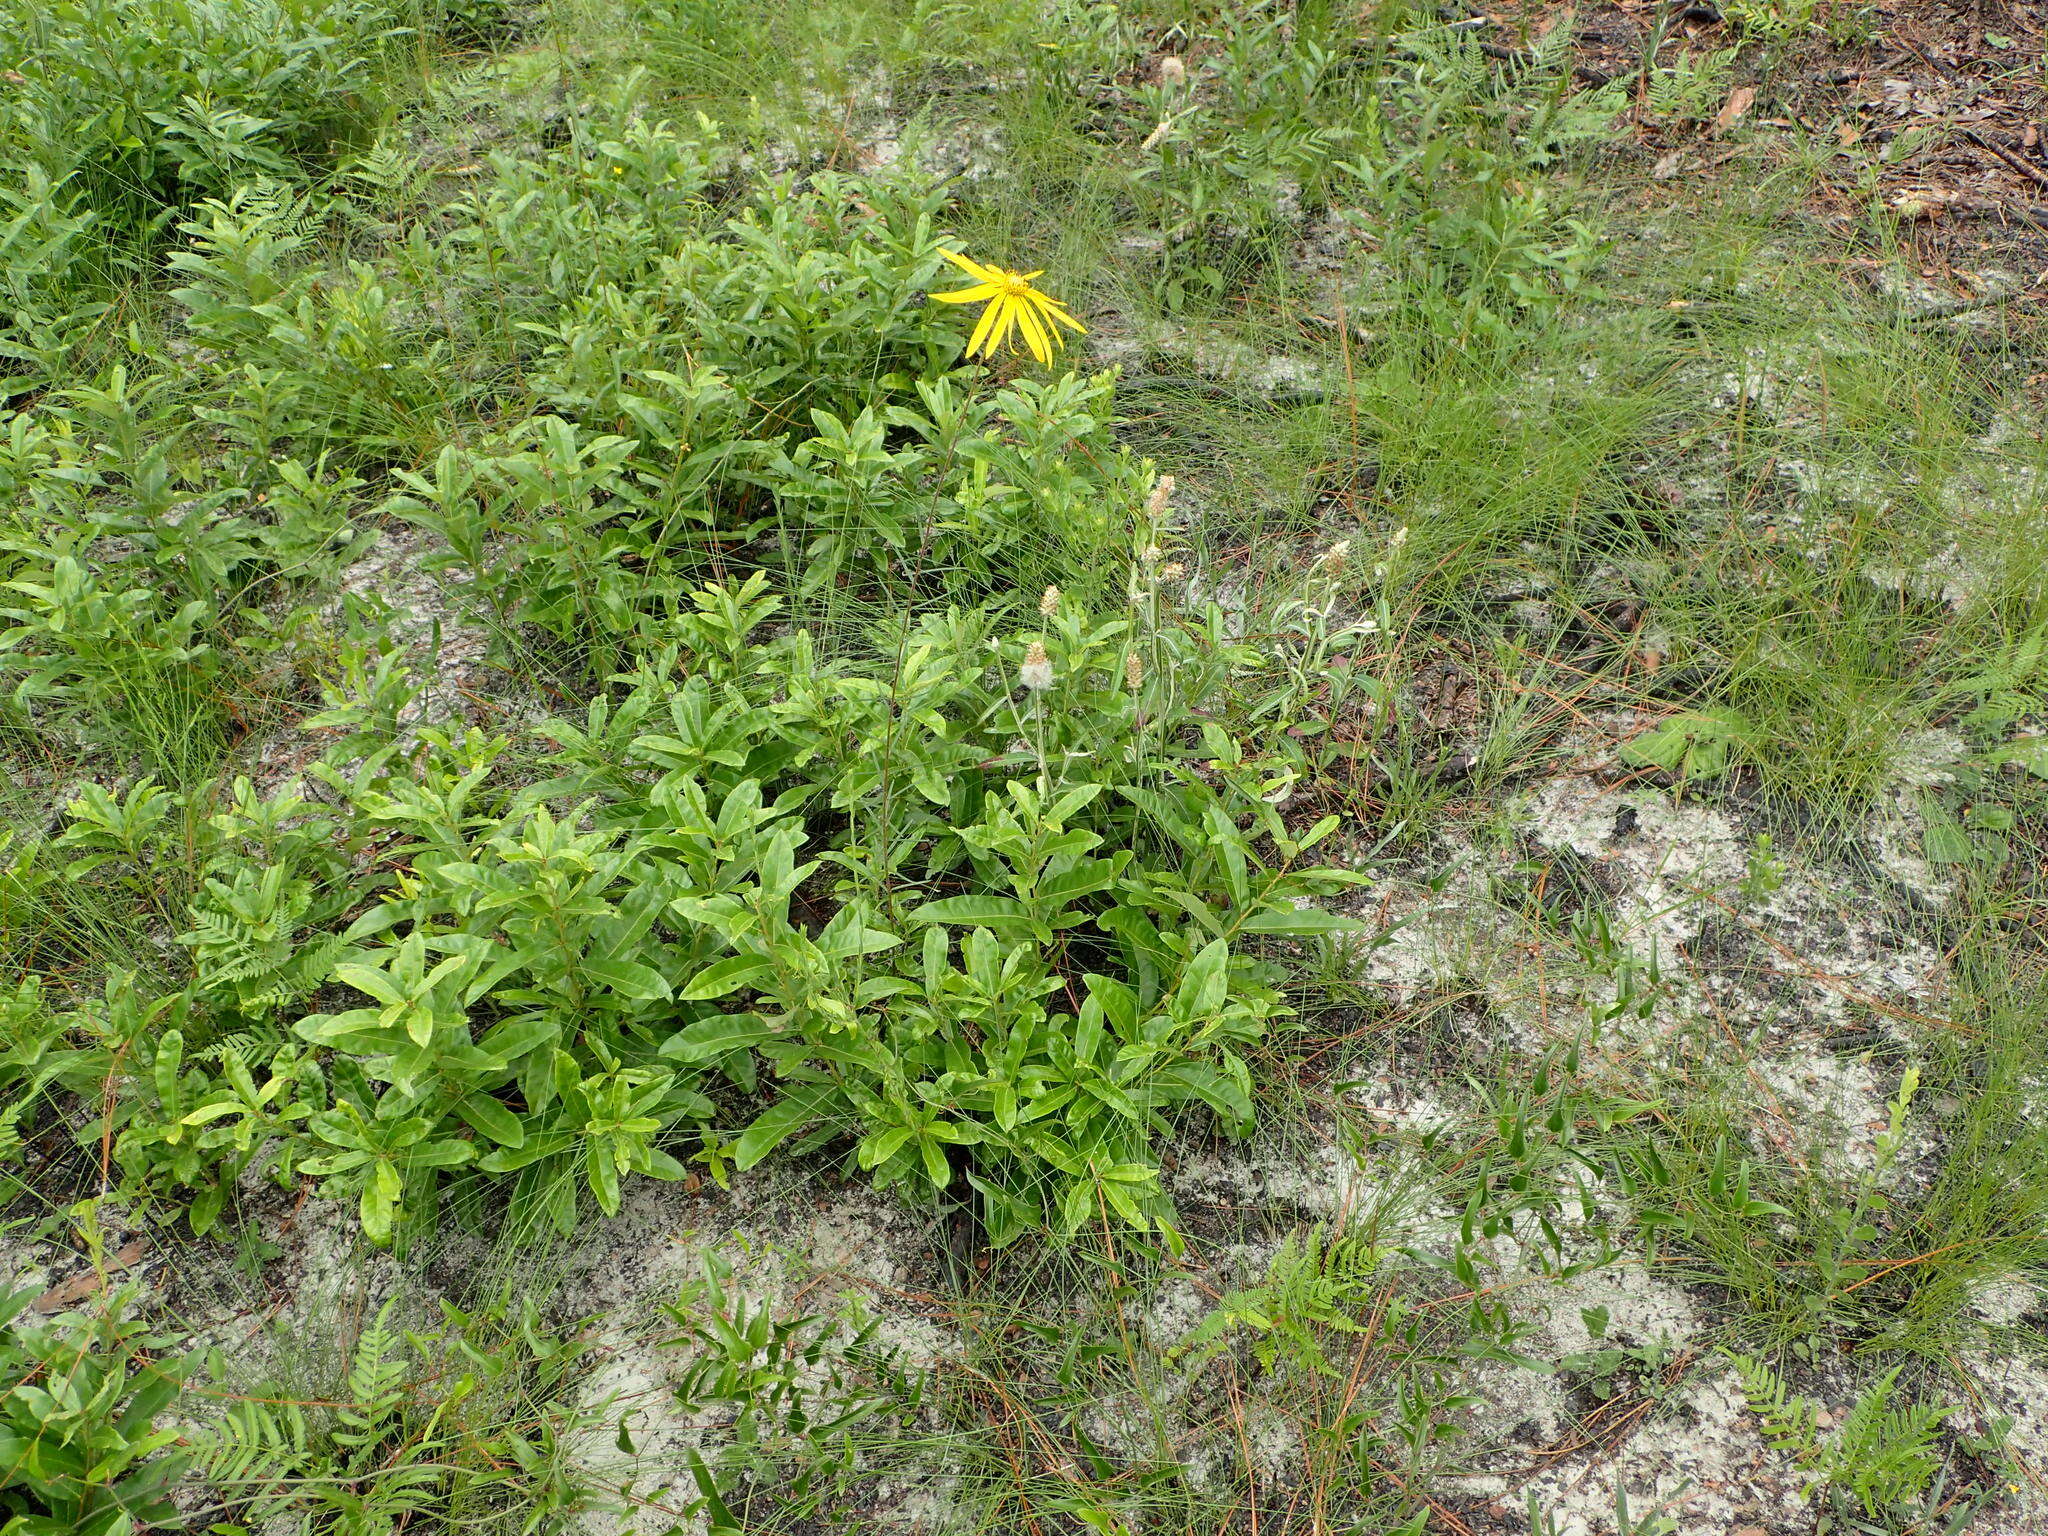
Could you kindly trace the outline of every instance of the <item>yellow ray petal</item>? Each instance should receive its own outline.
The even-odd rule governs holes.
[[[1067,313],[1064,308],[1060,306],[1055,302],[1049,308],[1047,312],[1055,319],[1081,333],[1086,334],[1086,327],[1080,322]],[[1056,330],[1053,334],[1057,336]]]
[[[1036,316],[1048,342],[1049,349],[1056,354],[1064,345],[1064,338],[1052,321],[1050,312],[1041,308]]]
[[[1033,318],[1047,344],[1048,358],[1059,350],[1063,344],[1063,339],[1047,317],[1047,311],[1043,305],[1033,305]]]
[[[994,327],[1001,312],[1010,301],[1005,297],[997,297],[985,309],[970,339],[965,356],[971,359],[984,344],[988,343],[987,350],[992,354]]]
[[[997,350],[1008,344],[1009,337],[1023,307],[1023,303],[1018,297],[1006,295],[999,303],[1003,311],[996,330],[987,347],[985,355],[993,356]]]
[[[1000,285],[992,282],[986,282],[966,289],[931,293],[927,296],[937,301],[953,303],[967,303],[992,298],[1003,291]]]
[[[985,267],[960,254],[949,251],[941,250],[939,254],[979,281],[985,283],[999,281],[999,275],[996,269]]]
[[[1019,327],[1032,354],[1042,365],[1049,366],[1051,361],[1051,349],[1034,305],[1027,301],[1019,304]]]

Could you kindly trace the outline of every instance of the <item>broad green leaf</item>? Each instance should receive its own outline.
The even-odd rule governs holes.
[[[883,952],[901,943],[898,936],[867,921],[858,906],[850,904],[841,909],[818,935],[815,941],[821,953],[834,958],[850,958],[857,955]]]
[[[678,995],[680,1001],[700,1001],[720,998],[749,985],[758,977],[772,972],[772,961],[761,956],[732,956],[714,963],[698,973]]]
[[[1228,945],[1220,938],[1212,941],[1200,951],[1184,973],[1175,1001],[1178,1015],[1188,1019],[1201,1019],[1211,1016],[1221,1009],[1227,995]]]
[[[1371,925],[1358,919],[1315,907],[1296,909],[1270,909],[1254,912],[1241,924],[1241,931],[1256,934],[1306,937],[1339,933],[1370,932]]]
[[[1102,1180],[1126,1184],[1149,1185],[1156,1181],[1157,1169],[1151,1165],[1131,1163],[1115,1165],[1097,1171]]]
[[[1622,745],[1621,760],[1637,767],[1652,767],[1694,778],[1712,778],[1727,770],[1732,748],[1742,743],[1751,730],[1745,718],[1732,710],[1717,709],[1674,715],[1655,728]]]
[[[408,1167],[442,1167],[459,1165],[473,1160],[477,1151],[470,1141],[444,1137],[408,1152]]]
[[[1104,1038],[1104,1007],[1100,995],[1091,995],[1084,1002],[1075,1023],[1072,1044],[1075,1057],[1082,1063],[1092,1063]]]
[[[1029,923],[1031,919],[1023,903],[1015,899],[990,895],[962,895],[926,903],[910,912],[909,918],[912,922],[958,924],[995,928]]]
[[[455,1104],[456,1113],[475,1130],[502,1146],[517,1148],[525,1144],[525,1126],[518,1116],[500,1102],[484,1094],[472,1093]]]
[[[478,1049],[502,1067],[517,1062],[535,1050],[553,1044],[560,1034],[559,1025],[545,1018],[530,1015],[508,1021],[489,1030],[479,1042]]]
[[[1076,867],[1043,882],[1037,893],[1044,901],[1066,903],[1110,887],[1127,860],[1119,857],[1086,860]]]
[[[1145,1112],[1127,1093],[1105,1080],[1089,1079],[1083,1081],[1079,1087],[1117,1113],[1141,1125],[1145,1119]]]
[[[388,1160],[380,1159],[373,1164],[362,1194],[360,1210],[365,1234],[377,1246],[387,1246],[391,1239],[394,1219],[402,1190],[402,1183],[396,1170]]]
[[[919,1144],[926,1173],[935,1187],[944,1188],[950,1183],[952,1171],[941,1144],[935,1137],[925,1137]]]
[[[784,1141],[819,1119],[835,1091],[827,1086],[799,1088],[788,1093],[754,1120],[741,1135],[734,1147],[734,1162],[742,1170],[753,1167]]]
[[[913,1133],[913,1127],[899,1125],[885,1128],[864,1137],[857,1149],[857,1159],[859,1166],[865,1169],[872,1169],[887,1161],[909,1140]]]
[[[2017,738],[1999,750],[1996,755],[1999,760],[2018,764],[2033,776],[2048,780],[2048,735],[2031,735]]]
[[[593,1139],[587,1147],[585,1160],[587,1181],[602,1211],[608,1216],[617,1215],[620,1203],[620,1190],[617,1165],[612,1147],[607,1140]]]
[[[769,1025],[756,1013],[718,1014],[693,1022],[661,1044],[659,1054],[665,1058],[687,1062],[704,1061],[724,1054],[781,1038],[780,1032]]]
[[[1061,1206],[1060,1230],[1065,1233],[1077,1232],[1096,1213],[1098,1198],[1096,1181],[1086,1178],[1077,1178],[1069,1184]]]
[[[203,1106],[181,1117],[179,1123],[190,1126],[205,1124],[232,1114],[251,1112],[243,1104],[233,1101],[221,1101]]]
[[[1967,862],[1973,853],[1970,837],[1961,826],[1951,821],[1929,821],[1925,829],[1923,844],[1925,855],[1932,864],[1954,864]]]
[[[661,974],[648,966],[632,962],[584,957],[579,966],[585,976],[598,982],[611,991],[634,1001],[656,1001],[671,997],[671,986]]]

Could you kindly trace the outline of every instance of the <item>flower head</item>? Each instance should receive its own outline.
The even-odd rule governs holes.
[[[1042,275],[1042,271],[1020,272],[980,264],[950,250],[939,253],[976,280],[970,288],[931,295],[934,300],[949,303],[987,302],[969,341],[965,355],[993,357],[1015,331],[1039,363],[1049,366],[1053,353],[1065,343],[1057,327],[1062,324],[1084,334],[1086,328],[1067,313],[1064,305],[1033,286],[1032,280]]]
[[[1157,478],[1148,497],[1145,509],[1147,517],[1155,522],[1162,518],[1176,486],[1175,476],[1164,474]]]
[[[1126,654],[1124,666],[1125,682],[1128,689],[1135,692],[1142,686],[1144,675],[1144,666],[1142,658],[1138,652],[1133,651]]]
[[[1053,617],[1058,610],[1061,599],[1061,591],[1057,585],[1050,585],[1045,588],[1038,606],[1038,610],[1042,617]]]
[[[1029,645],[1019,670],[1018,679],[1021,686],[1033,692],[1043,692],[1052,686],[1054,675],[1052,665],[1045,647],[1041,641],[1033,640]]]

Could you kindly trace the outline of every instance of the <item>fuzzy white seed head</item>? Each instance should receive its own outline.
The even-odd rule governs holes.
[[[1030,644],[1019,670],[1018,679],[1021,686],[1033,692],[1042,692],[1052,687],[1054,672],[1043,642],[1033,640]]]
[[[1126,656],[1124,667],[1125,680],[1127,688],[1135,692],[1141,687],[1144,677],[1144,666],[1142,658],[1137,652],[1133,651]]]
[[[1155,521],[1163,516],[1175,488],[1175,478],[1169,474],[1159,476],[1156,481],[1147,501],[1145,510],[1148,517]]]
[[[1186,76],[1186,67],[1181,58],[1170,54],[1161,58],[1159,65],[1159,75],[1162,84],[1173,85],[1184,83]]]
[[[1056,585],[1048,585],[1042,594],[1038,607],[1041,616],[1050,618],[1057,612],[1061,598],[1060,588]]]
[[[1170,561],[1160,567],[1159,576],[1162,581],[1169,582],[1177,581],[1186,574],[1186,567],[1181,561]]]

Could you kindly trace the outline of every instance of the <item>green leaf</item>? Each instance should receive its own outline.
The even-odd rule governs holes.
[[[755,978],[772,971],[772,963],[768,958],[759,956],[732,956],[714,963],[698,973],[678,996],[680,1001],[701,1001],[721,998],[752,983]]]
[[[361,1197],[360,1212],[365,1235],[377,1246],[389,1246],[394,1220],[402,1191],[402,1183],[396,1170],[388,1160],[381,1159],[374,1163]]]
[[[914,1127],[899,1125],[884,1128],[865,1137],[857,1148],[857,1163],[864,1169],[872,1169],[887,1161],[910,1139],[914,1132]]]
[[[1109,888],[1115,881],[1125,860],[1120,858],[1087,859],[1074,868],[1045,881],[1038,889],[1038,895],[1047,902],[1070,903],[1085,895]]]
[[[1060,1230],[1065,1233],[1073,1233],[1089,1220],[1097,1208],[1097,1183],[1091,1179],[1079,1178],[1071,1182],[1061,1203]]]
[[[2048,780],[2048,735],[2031,735],[2017,738],[1999,750],[1996,755],[1999,761],[2018,764],[2033,776]]]
[[[1926,827],[1923,842],[1925,856],[1932,864],[1954,864],[1968,862],[1972,853],[1971,840],[1962,827],[1951,821],[1929,821]]]
[[[476,1131],[502,1146],[518,1148],[525,1144],[525,1126],[518,1116],[500,1102],[484,1094],[473,1093],[456,1102],[454,1107],[457,1114]]]
[[[1731,710],[1702,710],[1673,716],[1657,728],[1635,738],[1622,746],[1621,759],[1634,766],[1656,768],[1697,778],[1716,777],[1728,768],[1731,749],[1745,739],[1750,732],[1746,718]]]
[[[443,1138],[415,1147],[407,1155],[408,1166],[413,1168],[454,1166],[471,1161],[477,1153],[472,1142],[453,1138]]]
[[[1242,932],[1267,935],[1312,936],[1340,933],[1372,932],[1371,925],[1361,920],[1319,908],[1309,907],[1299,909],[1287,908],[1262,910],[1249,915],[1240,926]]]
[[[1191,1096],[1205,1102],[1231,1126],[1248,1125],[1253,1117],[1253,1106],[1249,1096],[1230,1075],[1206,1063],[1182,1062],[1169,1067],[1158,1074],[1153,1083],[1156,1092],[1173,1097]]]
[[[815,938],[819,952],[836,959],[883,952],[901,943],[899,937],[885,929],[868,924],[855,904],[842,908]]]
[[[1103,1079],[1090,1079],[1081,1082],[1080,1087],[1110,1109],[1130,1120],[1142,1124],[1145,1119],[1145,1112],[1126,1092]]]
[[[671,986],[660,973],[646,965],[618,960],[603,960],[586,956],[579,965],[583,975],[600,983],[611,991],[634,1001],[656,1001],[671,997]]]
[[[250,1112],[243,1104],[230,1100],[205,1105],[181,1117],[179,1124],[191,1126],[205,1124],[231,1114]]]
[[[1014,899],[989,895],[963,895],[930,902],[915,909],[908,915],[912,922],[956,924],[995,928],[1031,923],[1030,915],[1023,903]]]
[[[743,1170],[754,1167],[777,1146],[821,1117],[835,1090],[828,1086],[814,1086],[791,1091],[754,1120],[741,1135],[734,1147],[734,1165]]]
[[[755,1013],[719,1014],[695,1021],[662,1043],[658,1053],[665,1058],[687,1062],[703,1061],[729,1052],[780,1039],[782,1035]]]
[[[617,1166],[611,1146],[604,1140],[594,1140],[587,1146],[585,1159],[587,1181],[602,1211],[608,1216],[616,1216],[620,1205],[620,1189]]]
[[[1184,974],[1176,996],[1176,1010],[1184,1019],[1199,1019],[1212,1016],[1222,1008],[1227,995],[1228,945],[1220,938],[1212,941],[1199,952]]]
[[[1156,1181],[1158,1169],[1152,1165],[1131,1163],[1115,1165],[1099,1170],[1099,1177],[1107,1181],[1139,1185],[1151,1185]]]
[[[739,1536],[742,1527],[721,1496],[718,1484],[706,1465],[700,1452],[691,1447],[685,1451],[684,1455],[703,1502],[708,1524],[708,1536]]]
[[[560,1033],[559,1025],[548,1019],[530,1015],[500,1024],[486,1033],[479,1042],[478,1049],[502,1067],[518,1061],[539,1047],[552,1045]]]
[[[1074,1055],[1081,1062],[1092,1064],[1105,1037],[1104,1022],[1105,1014],[1102,999],[1097,995],[1092,995],[1084,1001],[1076,1021],[1072,1039]]]

